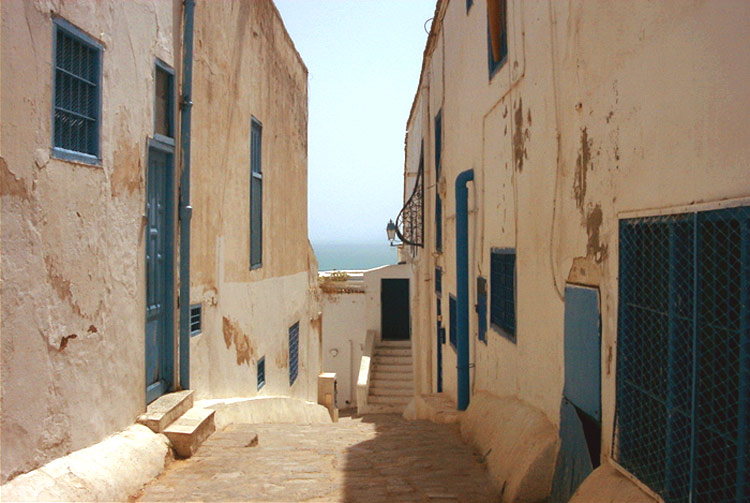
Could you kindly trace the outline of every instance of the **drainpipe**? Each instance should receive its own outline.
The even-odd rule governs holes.
[[[468,259],[468,192],[467,183],[474,179],[474,174],[472,169],[459,173],[455,183],[456,213],[456,260],[457,282],[457,373],[458,395],[457,406],[458,410],[466,410],[469,404],[470,396],[469,361],[469,306]]]
[[[182,94],[180,103],[181,113],[180,145],[181,157],[181,167],[179,212],[180,226],[180,247],[179,342],[179,388],[184,389],[189,389],[189,346],[190,340],[189,319],[190,297],[190,224],[192,209],[190,202],[190,166],[192,87],[193,41],[194,10],[195,4],[194,0],[184,0],[184,9],[183,54],[182,77]]]

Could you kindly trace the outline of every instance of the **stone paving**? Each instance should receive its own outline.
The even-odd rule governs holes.
[[[434,424],[426,421],[407,421],[399,416],[386,414],[342,419],[337,423],[312,425],[276,424],[235,424],[213,434],[191,459],[174,461],[160,477],[145,487],[136,501],[250,501],[281,502],[294,501],[317,502],[498,502],[499,494],[493,490],[487,473],[478,456],[461,440],[457,425]]]

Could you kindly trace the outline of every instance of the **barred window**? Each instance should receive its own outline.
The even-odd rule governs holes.
[[[617,377],[617,439],[615,459],[668,502],[685,501],[737,502],[750,500],[750,207],[694,213],[620,220],[620,233]]]
[[[54,19],[54,33],[53,114],[53,153],[62,158],[87,162],[97,162],[100,150],[99,144],[101,52],[101,46],[81,31],[62,19]]]
[[[255,269],[262,266],[262,246],[263,224],[262,208],[263,190],[262,155],[262,125],[257,119],[252,118],[251,123],[250,196],[250,268]]]
[[[257,390],[260,390],[264,386],[266,382],[265,373],[265,355],[258,360],[257,365]]]
[[[516,343],[515,302],[515,263],[516,255],[514,249],[503,249],[493,248],[491,252],[490,275],[490,323],[499,333],[512,341]]]
[[[455,350],[457,347],[457,300],[455,296],[449,294],[449,340],[451,345]]]
[[[299,354],[299,322],[297,322],[289,328],[289,380],[290,386],[294,384],[298,376]]]

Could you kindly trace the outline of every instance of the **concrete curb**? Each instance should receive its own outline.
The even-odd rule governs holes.
[[[4,501],[125,501],[163,471],[169,451],[169,440],[163,435],[154,433],[147,427],[136,424],[90,447],[76,451],[66,456],[56,459],[37,469],[17,477],[0,487],[0,498]]]

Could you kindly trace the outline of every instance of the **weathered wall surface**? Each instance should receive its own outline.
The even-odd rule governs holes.
[[[455,178],[462,170],[475,169],[475,180],[470,186],[470,306],[476,303],[475,276],[489,277],[491,247],[516,248],[516,345],[488,327],[488,344],[477,342],[477,316],[470,310],[471,389],[518,397],[540,410],[557,426],[563,383],[563,297],[565,281],[572,272],[576,281],[598,286],[601,293],[602,337],[602,448],[605,456],[610,454],[614,408],[618,243],[618,217],[626,212],[649,211],[750,197],[749,143],[747,137],[750,96],[746,91],[750,60],[743,56],[750,37],[742,21],[750,15],[746,2],[621,3],[617,2],[508,2],[508,60],[492,79],[488,79],[486,2],[479,0],[467,12],[465,2],[439,2],[434,33],[428,45],[422,79],[408,125],[407,170],[417,165],[419,142],[425,140],[426,187],[437,185],[443,194],[443,254],[434,254],[434,190],[426,190],[425,221],[427,247],[414,262],[415,269],[432,279],[435,265],[443,266],[443,320],[448,327],[448,293],[455,293]],[[422,328],[415,334],[435,351],[435,298],[430,288],[417,297],[413,312],[425,319],[414,324]],[[443,108],[443,180],[435,180],[433,118]],[[455,399],[455,354],[447,343],[443,348],[444,390]],[[432,365],[417,367],[435,385],[434,356]]]
[[[204,333],[191,339],[191,384],[199,397],[256,396],[257,360],[265,355],[266,385],[259,393],[316,399],[319,362],[319,317],[315,297],[317,265],[307,239],[307,70],[296,51],[271,0],[223,2],[198,1],[196,7],[192,140],[191,303],[203,303]],[[263,222],[262,267],[250,270],[250,130],[252,117],[262,122]],[[290,388],[288,374],[288,328],[300,321],[300,379]]]
[[[173,64],[173,4],[171,0],[122,2],[50,1],[5,1],[0,4],[2,23],[0,45],[2,56],[0,95],[3,103],[0,118],[2,198],[2,249],[0,260],[2,275],[2,481],[71,451],[91,445],[112,432],[126,428],[144,408],[144,244],[145,172],[147,141],[154,129],[154,58]],[[102,44],[101,163],[96,167],[50,157],[53,16],[61,16]]]

